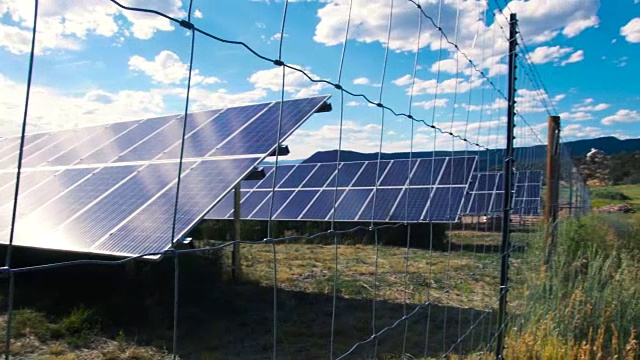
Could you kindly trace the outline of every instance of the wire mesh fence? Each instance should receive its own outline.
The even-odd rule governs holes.
[[[72,317],[46,331],[46,338],[71,338],[78,347],[90,347],[84,336],[92,335],[93,327],[84,324],[100,320],[100,329],[112,337],[122,336],[167,350],[173,358],[365,358],[502,357],[504,345],[519,341],[518,332],[528,320],[521,316],[528,300],[526,264],[543,264],[547,208],[558,210],[557,222],[589,212],[589,192],[559,137],[556,173],[548,173],[546,155],[552,150],[541,134],[546,131],[541,114],[556,115],[555,103],[530,59],[525,39],[509,9],[491,11],[493,5],[485,2],[472,28],[460,20],[461,2],[378,1],[375,5],[380,13],[379,80],[366,93],[343,79],[356,73],[359,49],[353,39],[371,6],[358,0],[334,2],[331,9],[342,26],[337,43],[341,50],[322,55],[338,65],[337,74],[314,75],[307,64],[295,65],[296,48],[287,44],[292,8],[288,1],[282,1],[276,54],[268,54],[246,36],[227,37],[222,30],[200,27],[192,1],[185,5],[184,17],[164,12],[161,8],[128,6],[126,2],[107,1],[115,12],[161,20],[186,33],[183,52],[188,58],[181,116],[168,135],[179,147],[178,160],[169,163],[167,172],[175,180],[167,188],[174,200],[162,210],[171,216],[171,231],[163,234],[168,250],[115,259],[86,254],[53,254],[23,247],[15,239],[22,218],[21,201],[39,182],[20,182],[32,173],[22,163],[52,144],[26,141],[29,130],[31,86],[37,49],[39,1],[34,2],[33,29],[22,130],[15,152],[6,154],[16,167],[3,172],[15,179],[1,190],[12,201],[3,240],[7,245],[2,274],[6,280],[3,301],[6,309],[4,351],[8,359],[25,345],[25,308],[43,309],[57,315],[74,310]],[[269,125],[277,135],[273,147],[282,144],[285,100],[292,96],[292,83],[333,95],[335,126],[329,127],[335,157],[329,161],[335,181],[324,184],[326,212],[323,222],[280,220],[283,206],[275,196],[287,174],[279,150],[269,157],[272,175],[263,180],[267,194],[260,204],[267,216],[260,220],[243,219],[240,234],[229,219],[207,220],[192,229],[190,248],[178,234],[177,225],[189,191],[180,187],[190,169],[185,154],[191,129],[188,115],[201,95],[193,83],[201,81],[193,63],[208,61],[199,49],[211,47],[269,67],[277,115]],[[350,102],[359,102],[372,134],[367,175],[364,164],[356,175],[340,170],[347,167],[354,138],[344,134],[352,129]],[[341,177],[354,181],[360,173],[372,185],[355,216],[343,215],[352,203],[346,194],[363,189],[341,186]],[[549,187],[557,186],[558,202],[550,204],[542,198]],[[133,196],[121,198],[118,209],[138,207]],[[401,127],[407,136],[400,142],[387,139]],[[392,187],[385,182],[393,176],[404,180]],[[309,132],[301,131],[298,139],[303,147]],[[398,52],[409,53],[404,60],[393,63]],[[109,219],[104,213],[97,216],[96,224]],[[389,152],[403,153],[396,158],[387,157]],[[428,203],[416,200],[426,193]],[[429,161],[427,171],[416,170]],[[428,70],[436,77],[425,81]],[[150,218],[148,227],[158,226]]]

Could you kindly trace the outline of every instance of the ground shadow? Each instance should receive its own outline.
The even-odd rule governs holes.
[[[101,321],[100,326],[107,337],[114,337],[121,331],[129,338],[139,343],[172,349],[174,259],[168,258],[156,263],[139,261],[117,266],[79,265],[15,275],[15,308],[38,309],[58,319],[80,305],[95,310]],[[178,339],[178,352],[183,359],[271,359],[273,346],[273,288],[223,279],[220,264],[213,252],[207,257],[182,254],[179,259],[180,269]],[[415,357],[440,356],[454,345],[455,353],[469,353],[477,349],[492,336],[490,326],[496,317],[482,311],[434,305],[423,308],[406,321],[406,343],[404,321],[376,339],[357,347],[347,359],[372,359],[375,350],[379,358],[399,358],[402,351]],[[277,289],[277,354],[279,359],[329,359],[333,300],[331,295],[298,292]],[[373,301],[366,299],[349,299],[338,297],[335,304],[334,357],[348,352],[357,342],[368,340],[372,334]],[[13,265],[19,267],[40,263],[70,260],[78,256],[16,250]],[[376,305],[376,332],[391,325],[404,315],[403,304],[378,301]],[[3,281],[1,292],[3,307],[6,306],[7,282]],[[408,304],[405,311],[410,314],[418,305]],[[464,334],[463,342],[455,343]]]

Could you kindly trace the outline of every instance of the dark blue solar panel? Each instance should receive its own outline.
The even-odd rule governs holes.
[[[248,218],[262,203],[268,197],[271,192],[269,191],[253,191],[243,198],[241,204],[241,211],[243,218]]]
[[[515,192],[514,197],[517,198],[521,198],[525,197],[525,185],[523,184],[517,184],[515,188]]]
[[[275,173],[276,179],[276,189],[279,184],[284,180],[293,169],[294,167],[292,164],[287,166],[278,166],[276,171],[272,171],[254,188],[259,189],[273,189],[273,179]]]
[[[330,219],[328,217],[333,207],[334,203],[334,196],[336,201],[340,201],[340,198],[344,192],[344,190],[338,189],[337,194],[334,188],[320,191],[320,192],[314,201],[310,204],[308,208],[302,215],[304,219],[317,220]]]
[[[257,162],[260,158],[243,158],[212,161],[204,161],[187,171],[183,172],[180,190],[179,205],[176,219],[175,236],[181,236],[191,229],[204,213],[229,190],[237,180]],[[161,251],[171,244],[171,237],[173,222],[173,210],[175,202],[175,186],[171,186],[165,190],[151,202],[147,204],[96,248],[101,251],[115,252],[136,253],[156,252]]]
[[[90,246],[92,242],[108,234],[114,227],[122,222],[169,184],[176,178],[178,165],[174,163],[168,164],[151,164],[141,169],[134,175],[108,193],[101,199],[64,226],[60,230],[65,237],[82,241],[84,246]],[[162,223],[153,223],[158,227]]]
[[[1,168],[7,169],[8,168],[16,168],[17,166],[18,154],[20,146],[20,141],[18,137],[11,145],[2,151],[0,151],[0,161],[2,164]],[[50,134],[44,133],[30,135],[25,137],[24,146],[24,154],[33,154],[35,149],[40,149],[47,146],[46,138]]]
[[[504,174],[502,173],[498,173],[497,176],[497,181],[496,188],[495,186],[496,191],[504,191]]]
[[[218,219],[233,218],[234,204],[234,191],[232,191],[223,197],[224,198],[208,213],[207,218],[214,219]],[[243,190],[242,195],[246,195],[249,193]],[[243,215],[241,212],[241,218]]]
[[[376,176],[380,179],[389,165],[390,161],[382,161],[378,163],[376,160],[371,162],[367,162],[362,170],[355,180],[351,185],[351,187],[374,187],[376,183]]]
[[[347,191],[342,197],[339,204],[337,206],[335,216],[336,220],[345,220],[352,221],[357,218],[358,214],[362,212],[370,215],[370,209],[364,208],[365,203],[368,203],[368,199],[372,192],[372,189],[352,189]]]
[[[529,184],[526,186],[526,190],[525,197],[528,198],[536,198],[536,199],[540,197],[541,188],[540,184]]]
[[[428,208],[424,220],[429,221],[441,221],[448,222],[455,221],[457,218],[458,212],[464,196],[464,187],[437,187],[434,191]]]
[[[239,133],[217,149],[213,155],[217,156],[226,155],[254,154],[267,153],[276,147],[272,139],[276,139],[278,134],[278,125],[280,121],[280,105],[277,104],[269,108],[254,121],[240,131]],[[299,126],[313,111],[327,99],[323,96],[321,97],[307,98],[290,100],[283,103],[282,110],[282,120],[280,126],[281,131],[280,133],[281,137],[286,136]]]
[[[449,158],[444,168],[438,185],[466,185],[468,182],[475,165],[475,157],[452,157],[454,158]]]
[[[125,178],[133,173],[140,166],[120,166],[116,167],[107,167],[97,171],[75,186],[70,188],[52,201],[36,210],[23,218],[18,224],[18,235],[20,235],[21,224],[23,227],[23,236],[19,236],[22,245],[27,245],[29,240],[29,225],[36,221],[42,229],[50,229],[50,233],[64,222],[69,219]],[[70,242],[74,239],[66,238]]]
[[[357,220],[367,220],[372,218],[371,209],[373,209],[373,218],[377,221],[386,221],[390,214],[390,213],[399,197],[402,189],[400,188],[378,188],[370,198],[365,208],[369,211],[363,211]]]
[[[412,222],[419,221],[426,208],[431,192],[431,188],[406,188],[396,205],[389,219],[393,221],[408,221]]]
[[[540,215],[540,201],[536,199],[525,199],[521,202],[519,211],[517,213],[521,215]]]
[[[528,177],[527,182],[530,184],[540,184],[542,181],[542,171],[529,171],[528,173]]]
[[[315,163],[310,165],[296,165],[293,169],[289,174],[278,186],[278,188],[284,188],[282,189],[291,188],[298,188],[312,173],[316,167]]]
[[[477,183],[475,191],[493,191],[496,185],[496,181],[498,174],[496,173],[480,173],[477,177]]]
[[[489,212],[489,208],[492,197],[492,193],[474,193],[470,205],[468,209],[468,213],[473,214],[485,214]]]
[[[329,179],[332,178],[331,183],[327,186],[335,186],[334,176],[336,169],[336,164],[328,163],[324,164],[320,164],[317,168],[313,175],[304,182],[301,187],[306,188],[319,188],[323,187],[327,184]]]
[[[249,190],[254,188],[263,180],[244,180],[241,182],[241,186],[243,190]],[[257,168],[262,168],[264,172],[265,176],[266,179],[273,170],[273,166],[260,166]]]
[[[504,197],[504,193],[502,192],[496,192],[493,197],[492,202],[490,209],[490,212],[499,212],[503,211],[504,206],[503,205]]]
[[[152,134],[137,144],[128,149],[113,161],[118,162],[145,161],[152,160],[159,156],[162,152],[166,150],[172,145],[181,141],[182,132],[184,124],[183,121],[183,115],[177,118],[168,122],[168,125],[163,127],[158,131]],[[187,124],[187,126],[194,123],[192,122]]]
[[[275,192],[273,196],[273,205],[271,199],[270,195],[255,212],[248,217],[251,219],[268,219],[272,208],[271,216],[273,217],[280,209],[286,201],[290,198],[294,191],[292,190],[281,190]]]
[[[389,168],[380,181],[379,186],[406,186],[409,176],[409,164],[408,160],[393,160]]]
[[[445,158],[437,158],[433,159],[420,159],[417,164],[410,181],[411,186],[432,185],[436,183],[441,171],[445,161]]]
[[[338,187],[346,187],[350,185],[354,180],[354,179],[358,173],[363,167],[365,163],[361,162],[352,162],[350,163],[344,163],[340,166],[337,177]],[[330,186],[335,186],[335,180],[333,180]]]
[[[226,109],[213,118],[211,121],[188,136],[185,140],[184,157],[186,158],[193,157],[214,156],[221,155],[213,150],[219,146],[237,131],[249,122],[269,105],[269,103],[262,104],[250,105]],[[162,156],[161,159],[175,159],[179,158],[179,154],[180,146],[173,147]],[[250,147],[251,142],[243,144]],[[268,140],[275,144],[273,138]]]
[[[91,164],[106,163],[116,159],[116,157],[139,142],[146,137],[159,130],[170,123],[177,123],[175,116],[145,120],[139,123],[127,131],[116,137],[91,153],[82,158],[78,163],[83,164]]]
[[[292,196],[287,204],[284,207],[283,206],[275,217],[277,219],[289,220],[293,220],[297,219],[311,202],[318,193],[318,190],[299,190]]]
[[[45,161],[37,165],[34,162],[34,166],[66,166],[71,165],[110,142],[115,138],[139,123],[139,121],[123,122],[115,123],[96,128],[92,134],[85,134],[85,131],[81,131],[75,132],[70,141],[73,146],[69,146],[69,144],[61,144],[61,146],[67,146],[66,150],[52,155]]]

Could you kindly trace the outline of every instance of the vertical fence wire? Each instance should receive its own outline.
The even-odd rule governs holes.
[[[14,193],[12,208],[9,238],[6,254],[4,268],[8,277],[8,289],[7,312],[5,342],[5,359],[8,360],[10,356],[12,321],[15,292],[15,280],[11,265],[13,248],[18,207],[18,200],[20,192],[20,183],[22,171],[23,160],[29,105],[33,75],[33,70],[35,54],[38,17],[39,4],[39,0],[34,0],[33,24],[30,48],[25,98],[23,115],[21,127],[17,164]]]

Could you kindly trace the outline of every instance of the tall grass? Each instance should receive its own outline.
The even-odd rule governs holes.
[[[638,333],[640,322],[640,217],[607,216],[594,214],[578,219],[564,219],[559,229],[558,245],[549,272],[544,272],[539,261],[543,250],[542,239],[533,240],[523,276],[517,282],[525,285],[520,288],[523,304],[521,318],[512,325],[507,342],[506,357],[512,359],[637,359],[640,354],[638,347]]]

